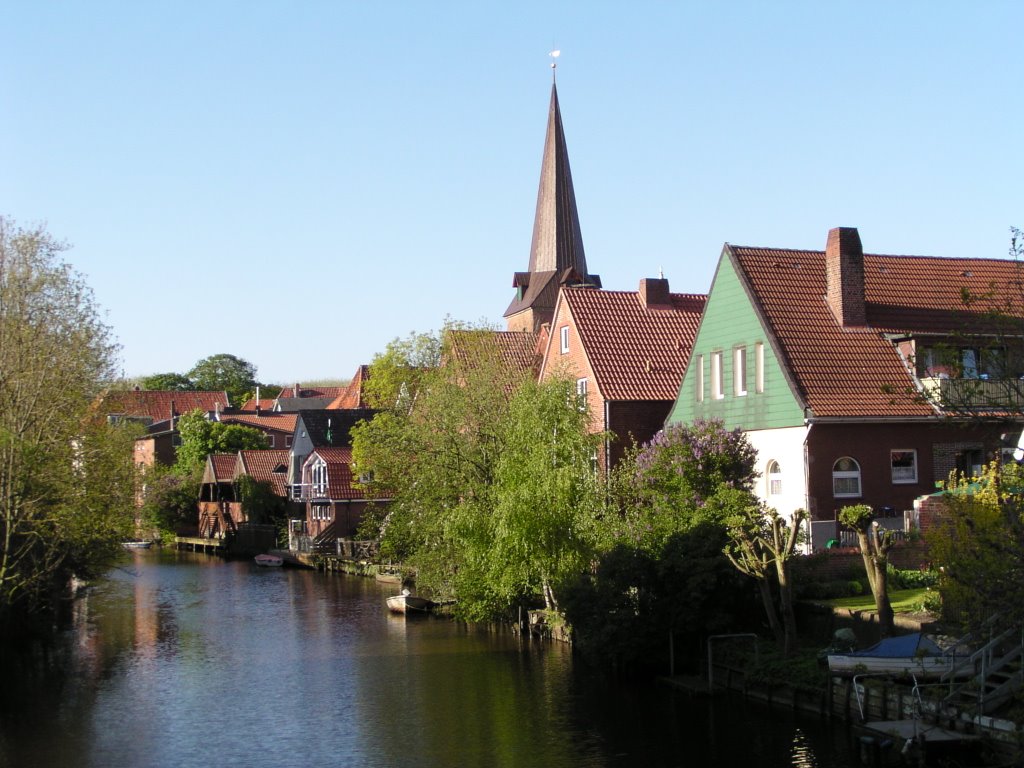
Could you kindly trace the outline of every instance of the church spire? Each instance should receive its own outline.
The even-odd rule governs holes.
[[[573,267],[582,277],[587,275],[586,262],[566,143],[562,123],[556,85],[552,83],[552,88],[531,248],[529,267],[531,273],[550,271],[560,272]]]
[[[516,272],[512,281],[517,293],[505,313],[508,329],[536,332],[552,320],[559,291],[563,286],[580,286],[601,287],[600,276],[588,274],[556,86],[553,81],[536,208],[528,272]],[[553,76],[557,52],[552,51]]]

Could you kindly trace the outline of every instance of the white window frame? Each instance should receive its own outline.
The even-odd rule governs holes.
[[[755,393],[760,394],[764,393],[764,345],[762,341],[755,343]]]
[[[313,497],[323,497],[327,496],[328,490],[328,481],[327,464],[319,455],[316,460],[310,464],[310,492]]]
[[[275,448],[275,435],[267,433],[268,448],[271,449]]]
[[[722,360],[723,355],[722,351],[713,351],[711,359],[711,376],[712,395],[715,400],[724,399],[723,361]]]
[[[861,471],[859,463],[854,458],[847,456],[838,458],[833,464],[832,470],[833,498],[860,498],[862,494]],[[851,481],[855,481],[856,485],[856,489],[850,488],[843,490],[837,490],[837,482],[843,484],[847,484]],[[851,462],[856,469],[837,469],[840,463],[846,461]]]
[[[916,484],[918,481],[918,472],[917,451],[914,449],[890,449],[890,463],[892,484]],[[908,455],[911,459],[911,464],[908,466],[897,466],[895,463],[899,454]]]
[[[576,384],[577,408],[581,411],[587,410],[588,406],[588,380],[586,377],[577,379]]]
[[[770,496],[779,496],[782,494],[783,484],[781,465],[775,460],[770,460],[767,464],[765,475],[767,483],[767,494]]]
[[[560,342],[560,353],[565,354],[569,352],[569,325],[564,325],[559,328]]]
[[[695,389],[697,402],[703,402],[705,397],[705,390],[704,355],[698,355],[696,358],[696,376]]]
[[[741,397],[747,395],[747,375],[746,346],[739,346],[734,348],[733,365],[734,395]]]

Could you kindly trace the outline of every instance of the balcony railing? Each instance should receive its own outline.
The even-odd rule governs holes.
[[[924,393],[927,398],[941,407],[949,409],[1019,409],[1024,403],[1024,379],[995,379],[928,377],[919,379]]]

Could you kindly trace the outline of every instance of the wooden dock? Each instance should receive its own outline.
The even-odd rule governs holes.
[[[204,552],[208,554],[224,554],[227,544],[226,540],[218,538],[194,537],[175,537],[174,544],[176,549],[199,552]]]

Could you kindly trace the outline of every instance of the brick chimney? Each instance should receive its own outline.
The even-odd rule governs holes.
[[[857,228],[840,227],[831,229],[828,234],[826,250],[826,301],[840,325],[844,327],[866,325],[863,249]]]
[[[669,289],[669,281],[664,278],[645,278],[640,280],[639,289],[639,294],[640,300],[645,309],[658,308],[671,308],[672,306]]]

